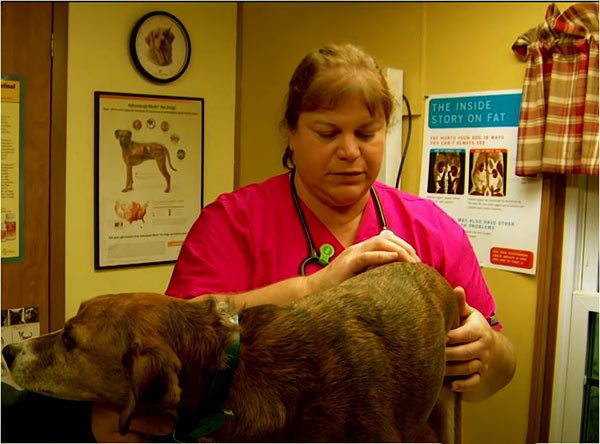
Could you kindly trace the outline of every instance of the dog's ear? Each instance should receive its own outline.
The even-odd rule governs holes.
[[[151,30],[147,35],[145,39],[145,40],[147,44],[148,45],[152,47],[153,33],[155,31]]]
[[[171,31],[171,28],[168,28],[166,34],[167,38],[170,44],[173,41],[175,36],[174,35]]]
[[[138,403],[167,407],[173,407],[179,403],[181,396],[181,391],[179,384],[178,374],[181,368],[181,361],[170,347],[156,342],[151,343],[135,340],[123,357],[122,361],[131,386],[130,398],[127,405],[120,415],[119,428],[123,435],[128,430],[131,416]]]

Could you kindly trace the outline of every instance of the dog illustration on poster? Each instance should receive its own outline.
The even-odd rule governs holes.
[[[133,189],[133,167],[138,165],[147,160],[155,159],[159,170],[164,177],[166,182],[166,187],[164,191],[169,193],[171,185],[171,177],[167,168],[167,164],[173,171],[177,171],[172,165],[168,149],[164,146],[155,142],[137,142],[132,140],[132,132],[128,130],[115,130],[115,136],[119,141],[122,151],[122,156],[126,166],[126,182],[125,187],[121,192],[126,192]]]

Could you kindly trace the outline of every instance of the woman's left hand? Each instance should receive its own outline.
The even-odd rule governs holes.
[[[446,376],[452,377],[451,390],[459,392],[464,392],[476,389],[489,368],[494,340],[494,333],[484,316],[477,310],[467,304],[465,293],[461,287],[457,287],[454,291],[458,300],[461,325],[457,328],[449,331],[446,350]]]

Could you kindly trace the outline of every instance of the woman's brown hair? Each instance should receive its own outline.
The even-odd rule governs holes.
[[[356,46],[349,44],[331,44],[323,47],[305,56],[295,70],[290,81],[282,127],[295,130],[300,113],[314,111],[321,108],[334,108],[339,99],[348,94],[352,94],[362,98],[372,116],[381,108],[388,124],[393,111],[394,99],[381,68],[375,58]],[[282,160],[284,168],[291,169],[295,167],[292,157],[293,153],[288,144]]]

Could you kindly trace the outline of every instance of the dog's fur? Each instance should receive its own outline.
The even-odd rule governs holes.
[[[444,442],[454,442],[454,435],[445,433],[455,425],[443,423],[455,399],[445,391],[445,407],[432,411],[441,394],[444,377],[446,333],[459,324],[457,300],[450,286],[434,269],[422,264],[394,263],[375,268],[348,280],[332,289],[309,296],[293,305],[282,307],[267,305],[241,310],[239,327],[231,321],[232,307],[209,297],[188,301],[152,294],[125,294],[100,296],[82,304],[77,315],[67,322],[63,330],[5,348],[3,352],[15,381],[24,388],[60,398],[109,402],[122,408],[121,429],[126,431],[130,415],[144,405],[162,409],[193,407],[202,402],[215,371],[228,366],[226,350],[232,340],[232,332],[240,328],[241,348],[233,382],[223,408],[233,411],[235,416],[226,426],[211,437],[218,441],[363,441],[412,441],[427,428],[426,423],[430,415],[433,427],[446,429],[439,438]]]
[[[126,185],[122,192],[126,192],[133,189],[133,179],[132,168],[147,160],[155,159],[159,170],[165,178],[166,184],[165,192],[170,192],[171,177],[167,169],[167,162],[172,171],[178,171],[172,166],[168,149],[162,145],[156,142],[148,143],[132,141],[132,133],[128,130],[115,130],[115,136],[119,141],[122,151],[123,159],[126,165]]]
[[[172,43],[175,37],[170,28],[162,27],[158,27],[151,30],[147,35],[145,40],[148,46],[148,58],[154,63],[160,66],[166,66],[172,63]]]

